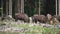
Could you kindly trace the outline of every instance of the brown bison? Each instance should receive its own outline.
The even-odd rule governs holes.
[[[23,20],[25,22],[29,22],[29,19],[27,14],[22,13],[19,13],[15,14],[15,21],[19,20]]]
[[[50,22],[52,19],[52,15],[48,14],[47,14],[46,18],[46,22],[49,23],[50,23]]]
[[[1,18],[2,21],[6,19],[8,20],[12,19],[12,15],[5,15],[2,17]]]
[[[55,16],[57,15],[52,16],[55,17],[60,23],[60,15]]]
[[[58,24],[59,22],[57,18],[53,17],[52,18],[50,21],[50,24]]]
[[[45,16],[43,15],[34,15],[32,18],[33,22],[37,23],[37,21],[42,22],[40,23],[45,23]]]
[[[59,22],[58,19],[59,21],[59,16],[53,15],[55,16],[53,16],[49,14],[47,14],[46,18],[46,22],[50,24],[58,23]]]

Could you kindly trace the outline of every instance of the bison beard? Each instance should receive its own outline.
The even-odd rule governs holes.
[[[25,22],[29,22],[29,20],[27,14],[20,14],[22,13],[15,15],[15,21],[21,20]]]

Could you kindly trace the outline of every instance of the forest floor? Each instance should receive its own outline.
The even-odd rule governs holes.
[[[57,25],[53,25],[40,23],[39,24],[31,23],[24,23],[23,21],[21,22],[22,21],[15,22],[11,20],[10,21],[6,20],[2,21],[0,21],[0,30],[0,34],[60,34],[60,24],[59,26]],[[5,25],[1,25],[2,24],[7,24]]]

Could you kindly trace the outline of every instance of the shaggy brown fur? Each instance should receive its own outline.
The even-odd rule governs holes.
[[[47,14],[46,18],[46,22],[49,23],[50,23],[51,19],[52,19],[52,15],[48,14]]]
[[[19,20],[23,20],[25,22],[29,22],[29,19],[27,14],[19,13],[15,15],[15,21]]]
[[[43,15],[34,15],[32,19],[33,21],[33,22],[37,23],[37,21],[42,22],[40,23],[45,23],[45,16]]]
[[[55,16],[57,15],[52,16],[55,17],[60,23],[60,15]]]

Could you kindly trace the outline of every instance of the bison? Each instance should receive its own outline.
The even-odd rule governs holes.
[[[24,21],[25,22],[29,22],[29,18],[27,14],[23,13],[19,13],[15,14],[15,18],[14,16],[15,21],[20,20]]]
[[[2,17],[1,18],[2,21],[6,19],[8,20],[12,20],[12,18],[13,20],[12,15],[6,15]]]
[[[37,23],[37,21],[42,22],[40,23],[45,23],[45,16],[43,15],[37,15],[39,14],[35,15],[32,17],[33,22]]]
[[[60,23],[60,15],[55,15],[52,17],[56,18]]]
[[[46,22],[49,23],[50,23],[50,22],[52,19],[52,15],[48,14],[47,14],[46,18]]]
[[[50,24],[54,24],[59,22],[59,16],[53,15],[55,16],[53,16],[49,14],[47,14],[46,18],[46,22]]]

